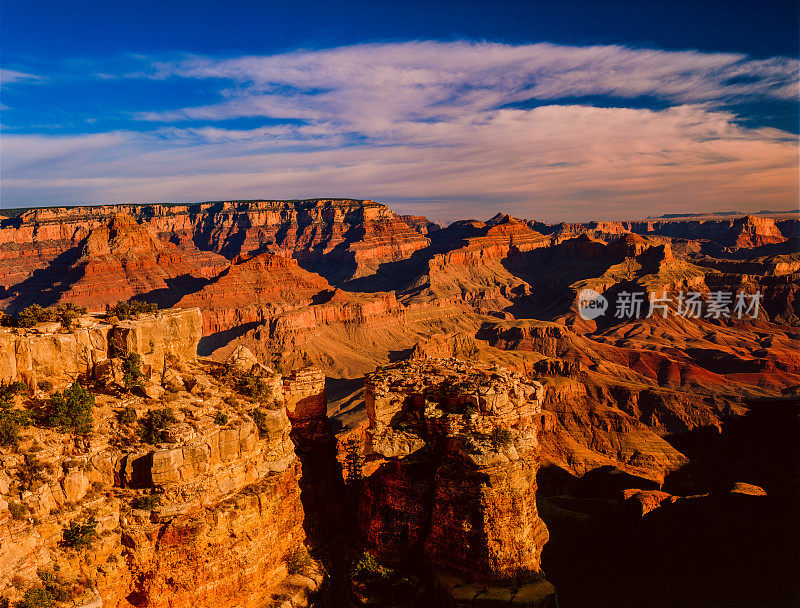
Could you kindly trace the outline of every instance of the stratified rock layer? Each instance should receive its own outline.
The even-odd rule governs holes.
[[[22,381],[35,391],[40,381],[45,381],[60,389],[81,376],[91,376],[95,367],[113,357],[123,358],[132,353],[139,354],[146,371],[161,375],[168,357],[189,361],[196,357],[198,343],[202,334],[201,315],[198,308],[165,310],[133,320],[117,321],[112,325],[107,318],[88,315],[78,319],[76,329],[63,329],[60,323],[43,323],[29,330],[22,329],[0,328],[0,381],[9,382]]]
[[[191,608],[195,607],[260,608],[277,597],[290,598],[290,606],[305,606],[323,578],[313,560],[292,558],[305,552],[304,509],[300,491],[301,465],[290,437],[293,428],[283,403],[291,403],[293,413],[315,414],[324,404],[324,375],[307,369],[287,380],[285,391],[281,376],[263,367],[242,349],[231,367],[194,358],[201,325],[199,309],[174,309],[109,326],[88,315],[79,321],[90,328],[55,334],[19,331],[5,355],[31,351],[33,364],[8,377],[73,382],[72,371],[94,394],[92,433],[85,438],[69,436],[51,428],[24,428],[18,444],[0,449],[0,598],[19,599],[21,592],[37,585],[42,572],[56,572],[76,606]],[[272,391],[268,402],[260,403],[234,391],[228,375],[260,372]],[[67,523],[88,521],[94,516],[97,535],[87,548],[70,549],[62,541]],[[133,352],[142,356],[140,386],[130,394],[120,381],[121,357]],[[71,359],[74,350],[37,347],[60,342],[81,345],[85,359]],[[21,394],[9,404],[14,411],[26,409],[33,402]],[[162,422],[153,427],[149,421],[160,414]],[[47,397],[37,388],[36,397]]]
[[[549,536],[536,510],[536,472],[538,465],[538,446],[536,431],[543,392],[542,385],[501,368],[466,364],[455,359],[439,360],[413,360],[382,368],[367,377],[365,399],[369,422],[366,451],[368,477],[364,483],[359,517],[368,546],[389,563],[401,563],[416,556],[436,570],[487,584],[504,585],[528,582],[541,577],[541,551]]]

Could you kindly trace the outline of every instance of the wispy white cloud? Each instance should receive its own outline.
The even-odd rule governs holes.
[[[549,105],[528,110],[500,110],[479,124],[467,121],[433,125],[397,124],[391,145],[331,146],[291,149],[296,140],[291,132],[245,131],[172,129],[155,134],[113,133],[108,139],[92,136],[45,139],[19,135],[3,138],[7,155],[3,200],[99,202],[108,201],[199,200],[229,198],[287,198],[340,195],[391,201],[422,201],[419,206],[408,204],[400,208],[438,215],[482,217],[499,207],[522,215],[564,219],[641,216],[654,210],[712,210],[730,206],[762,207],[797,200],[796,143],[782,131],[744,129],[733,122],[730,114],[690,105],[660,111]],[[449,213],[424,206],[427,199],[452,201]],[[42,148],[55,151],[47,163],[23,152]]]
[[[35,75],[7,69],[0,68],[0,85],[4,86],[13,82],[29,80],[41,80],[41,77]]]
[[[620,218],[657,211],[690,211],[787,205],[798,201],[797,138],[778,129],[744,127],[719,102],[735,100],[795,99],[798,61],[788,58],[754,60],[735,54],[654,51],[611,46],[571,47],[546,44],[515,46],[496,44],[410,42],[226,59],[195,57],[159,63],[136,77],[219,80],[220,103],[156,112],[143,108],[137,118],[153,130],[59,137],[3,135],[3,206],[45,202],[182,201],[231,198],[341,196],[380,199],[404,210],[443,216],[492,216],[499,206],[520,215],[557,219]],[[589,94],[621,98],[656,97],[668,105],[663,109],[602,108],[555,101]],[[265,116],[278,123],[251,129],[221,128],[219,120]],[[200,121],[202,126],[186,126],[185,120]]]
[[[434,120],[493,109],[500,105],[523,101],[594,95],[625,97],[650,96],[682,104],[748,98],[796,99],[798,91],[798,61],[789,57],[755,61],[739,54],[644,50],[613,46],[574,47],[543,43],[519,46],[490,43],[411,42],[407,43],[360,45],[320,51],[303,51],[271,56],[255,56],[226,59],[191,57],[182,61],[155,63],[149,76],[156,78],[226,79],[237,85],[224,90],[228,98],[220,103],[171,111],[141,113],[141,119],[175,121],[186,119],[219,120],[247,116],[335,121],[358,126],[368,131],[402,118]]]

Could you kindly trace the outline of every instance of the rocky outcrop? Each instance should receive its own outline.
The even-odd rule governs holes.
[[[522,320],[496,323],[486,329],[487,338],[491,345],[506,350],[530,350],[552,358],[558,357],[574,346],[577,339],[574,332],[564,326],[552,323]]]
[[[331,435],[327,415],[327,400],[325,388],[325,375],[319,368],[307,367],[289,374],[283,381],[283,393],[285,407],[295,433],[301,437],[301,441],[304,445],[326,443],[331,439]]]
[[[285,311],[309,306],[314,298],[333,289],[327,281],[320,276],[302,269],[298,264],[297,260],[267,253],[262,253],[250,258],[237,258],[220,274],[197,291],[181,298],[176,305],[180,307],[199,307],[203,312],[203,333],[207,335],[232,329],[245,324],[265,321]]]
[[[370,474],[363,484],[359,517],[367,545],[386,563],[397,564],[416,555],[453,585],[458,578],[497,586],[521,584],[541,579],[541,550],[549,535],[536,510],[536,471],[538,467],[538,444],[535,427],[543,395],[542,386],[501,368],[465,364],[458,360],[415,360],[382,368],[367,377],[365,403],[369,419],[366,452]]]
[[[8,382],[21,381],[28,385],[33,392],[42,382],[59,389],[70,384],[80,376],[104,375],[113,358],[121,359],[132,353],[140,354],[146,374],[161,375],[168,357],[189,361],[196,357],[198,343],[202,332],[200,312],[197,308],[164,310],[152,315],[142,315],[137,319],[117,322],[112,326],[104,316],[85,316],[78,319],[76,329],[64,330],[59,323],[43,323],[30,330],[0,328],[0,381]]]
[[[153,328],[191,315],[194,334],[187,333],[180,349],[162,355],[164,391],[156,398],[138,394],[94,392],[93,431],[90,441],[69,441],[56,430],[32,428],[20,438],[20,452],[0,451],[3,466],[0,483],[0,596],[14,598],[37,581],[42,572],[57,572],[76,605],[190,607],[256,607],[276,601],[288,601],[287,606],[305,606],[322,581],[322,573],[305,553],[304,510],[300,492],[301,468],[291,439],[292,425],[282,403],[291,403],[296,415],[319,376],[308,370],[287,380],[286,395],[279,375],[267,408],[226,386],[227,366],[184,358],[199,334],[199,310],[186,311],[171,311],[130,323],[121,343],[132,352]],[[96,521],[96,537],[87,548],[71,549],[61,541],[66,523]],[[22,397],[17,397],[12,407],[26,407]],[[237,361],[244,362],[247,353],[240,352]],[[169,348],[168,334],[163,334],[165,348]],[[159,414],[159,424],[147,422]]]
[[[781,243],[787,240],[777,227],[774,219],[754,216],[746,216],[734,221],[729,232],[727,242],[732,249],[751,248],[777,243]]]

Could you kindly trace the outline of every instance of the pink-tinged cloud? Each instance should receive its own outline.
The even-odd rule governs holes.
[[[427,214],[436,219],[490,216],[500,208],[518,215],[554,220],[617,219],[664,212],[795,207],[798,201],[797,136],[776,129],[743,127],[732,112],[720,110],[720,100],[785,99],[797,93],[797,60],[786,58],[753,61],[741,55],[637,50],[615,46],[589,47],[412,42],[219,60],[199,57],[155,65],[151,78],[222,79],[219,104],[154,113],[143,109],[138,118],[153,130],[63,137],[3,135],[2,206],[72,202],[161,201],[342,196],[379,199],[402,211]],[[557,104],[551,100],[584,95],[653,96],[674,105],[661,110]],[[243,130],[223,128],[217,120],[260,115],[294,122]],[[183,127],[185,119],[206,121],[204,126]],[[539,107],[508,105],[534,98]]]
[[[26,196],[31,203],[65,200],[79,202],[130,201],[184,201],[235,198],[287,198],[340,195],[394,201],[419,200],[419,204],[393,205],[405,211],[421,211],[437,217],[482,216],[499,207],[521,215],[560,219],[640,217],[654,211],[689,211],[786,206],[798,201],[797,143],[783,132],[769,129],[744,129],[731,121],[731,115],[696,106],[683,106],[660,111],[549,105],[529,110],[496,111],[482,123],[460,122],[434,125],[396,124],[392,144],[379,148],[369,145],[291,151],[292,134],[231,132],[222,144],[214,137],[202,144],[194,130],[185,133],[174,129],[165,135],[115,134],[107,140],[93,136],[62,138],[6,136],[3,144],[9,154],[3,186],[3,200]],[[43,162],[15,152],[40,147],[69,152]],[[425,204],[427,200],[453,202],[448,209]]]

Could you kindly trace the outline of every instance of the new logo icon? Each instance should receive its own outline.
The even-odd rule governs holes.
[[[604,315],[608,307],[608,301],[603,295],[591,289],[584,289],[578,295],[578,312],[581,317],[586,320],[593,320],[600,316]]]

